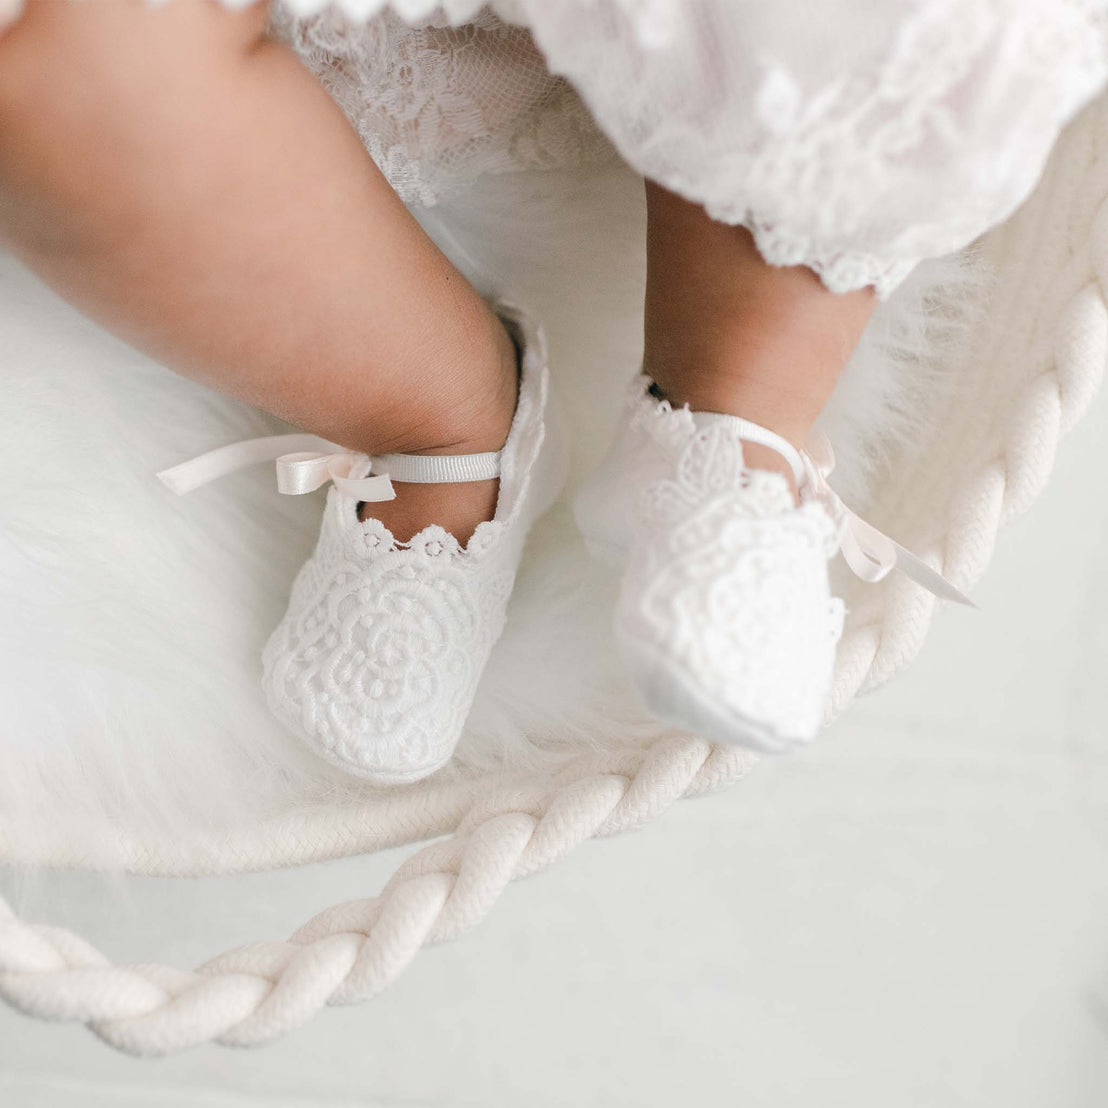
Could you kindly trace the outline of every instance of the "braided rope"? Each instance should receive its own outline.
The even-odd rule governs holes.
[[[1043,490],[1053,470],[1059,443],[1087,412],[1100,387],[1108,359],[1108,196],[1108,155],[1101,155],[1088,170],[1090,186],[1100,198],[1087,239],[1077,244],[1074,255],[1047,295],[1058,306],[1055,325],[1049,338],[1027,353],[1027,362],[1034,372],[1017,400],[999,453],[960,483],[948,504],[943,539],[920,556],[960,588],[967,590],[985,573],[1001,529],[1028,509]],[[918,657],[940,601],[908,578],[898,575],[889,581],[887,598],[879,620],[850,629],[839,646],[829,717],[834,718],[858,695],[886,683]],[[1106,113],[1102,102],[1093,123]]]
[[[82,1022],[113,1047],[134,1055],[166,1055],[211,1041],[232,1047],[264,1044],[306,1023],[325,1005],[351,1004],[370,998],[392,984],[423,945],[451,940],[481,921],[510,882],[550,866],[590,837],[624,831],[652,820],[679,799],[722,789],[744,775],[754,762],[753,755],[690,738],[667,738],[640,752],[625,755],[617,770],[594,772],[562,784],[508,789],[473,808],[452,837],[426,845],[401,865],[378,896],[339,904],[313,917],[286,942],[259,942],[232,950],[188,972],[157,964],[114,965],[90,944],[66,929],[21,921],[0,897],[0,997],[26,1014],[46,1020]]]

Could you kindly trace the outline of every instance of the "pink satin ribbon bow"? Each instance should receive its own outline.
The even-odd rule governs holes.
[[[346,494],[362,502],[381,502],[394,499],[396,494],[389,474],[374,474],[357,478],[349,476],[353,465],[360,461],[364,463],[364,456],[347,451],[317,436],[305,434],[292,434],[252,439],[230,444],[158,473],[158,478],[175,493],[184,494],[234,471],[256,464],[276,461],[278,491],[290,495],[300,495],[314,491],[330,481]]]
[[[840,523],[841,553],[853,573],[865,582],[874,583],[881,581],[895,568],[938,597],[971,607],[978,608],[972,600],[906,548],[864,520],[846,505],[827,482],[835,464],[834,452],[826,436],[818,432],[813,435],[802,454],[807,477],[817,496]]]

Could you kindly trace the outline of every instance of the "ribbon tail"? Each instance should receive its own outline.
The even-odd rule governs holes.
[[[803,454],[813,487],[832,513],[841,520],[841,551],[852,571],[863,581],[874,583],[883,579],[894,567],[937,597],[980,610],[973,601],[909,550],[864,520],[845,504],[830,486],[827,479],[834,466],[834,452],[828,437],[821,432],[814,432]]]
[[[979,606],[941,575],[904,547],[891,540],[896,553],[897,566],[907,576],[938,597],[979,610]]]
[[[846,518],[841,549],[850,567],[857,576],[870,583],[881,581],[894,567],[939,598],[977,609],[977,605],[939,573],[906,548],[861,518],[838,499],[838,503]]]
[[[168,489],[181,496],[240,469],[264,462],[272,462],[282,455],[299,451],[335,450],[334,445],[316,435],[302,434],[278,435],[242,441],[218,448],[185,462],[161,471],[156,475]]]

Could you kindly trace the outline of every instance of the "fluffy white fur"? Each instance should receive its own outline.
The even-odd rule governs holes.
[[[0,256],[0,669],[0,808],[23,836],[96,833],[113,824],[174,830],[251,821],[363,787],[315,759],[268,717],[258,689],[259,651],[282,610],[290,580],[315,539],[320,499],[278,497],[269,470],[244,473],[178,500],[153,479],[156,470],[220,444],[273,430],[274,421],[171,374],[81,318],[7,257]],[[640,360],[644,214],[640,182],[620,169],[586,177],[513,175],[482,183],[471,195],[420,216],[447,252],[488,292],[506,292],[536,309],[550,333],[554,376],[576,430],[575,481],[603,450],[627,382]],[[609,646],[608,619],[616,582],[586,558],[564,505],[537,526],[518,585],[508,630],[486,674],[454,772],[558,758],[590,745],[640,741],[656,729],[632,701]],[[843,381],[824,422],[840,453],[836,485],[856,503],[864,503],[867,483],[894,451],[909,448],[923,391],[944,387],[942,366],[948,363],[975,277],[962,260],[927,264],[884,306]]]

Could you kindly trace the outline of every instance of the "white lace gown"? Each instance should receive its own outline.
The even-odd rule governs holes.
[[[1007,216],[1031,190],[1061,127],[1108,80],[1108,0],[493,0],[277,0],[273,26],[325,83],[357,128],[368,150],[406,202],[427,205],[488,173],[579,164],[619,155],[644,175],[704,205],[715,218],[750,228],[765,259],[775,264],[806,264],[835,292],[873,285],[884,296],[924,257],[952,253]],[[13,15],[21,0],[0,0],[0,24]]]
[[[775,264],[806,264],[835,292],[871,285],[887,295],[921,258],[952,253],[1007,216],[1030,192],[1061,127],[1108,80],[1108,0],[503,0],[484,6],[474,0],[343,0],[312,15],[320,0],[283,0],[274,24],[341,103],[379,165],[406,201],[427,205],[485,173],[578,164],[618,154],[644,175],[704,205],[715,218],[750,228],[765,259]]]

